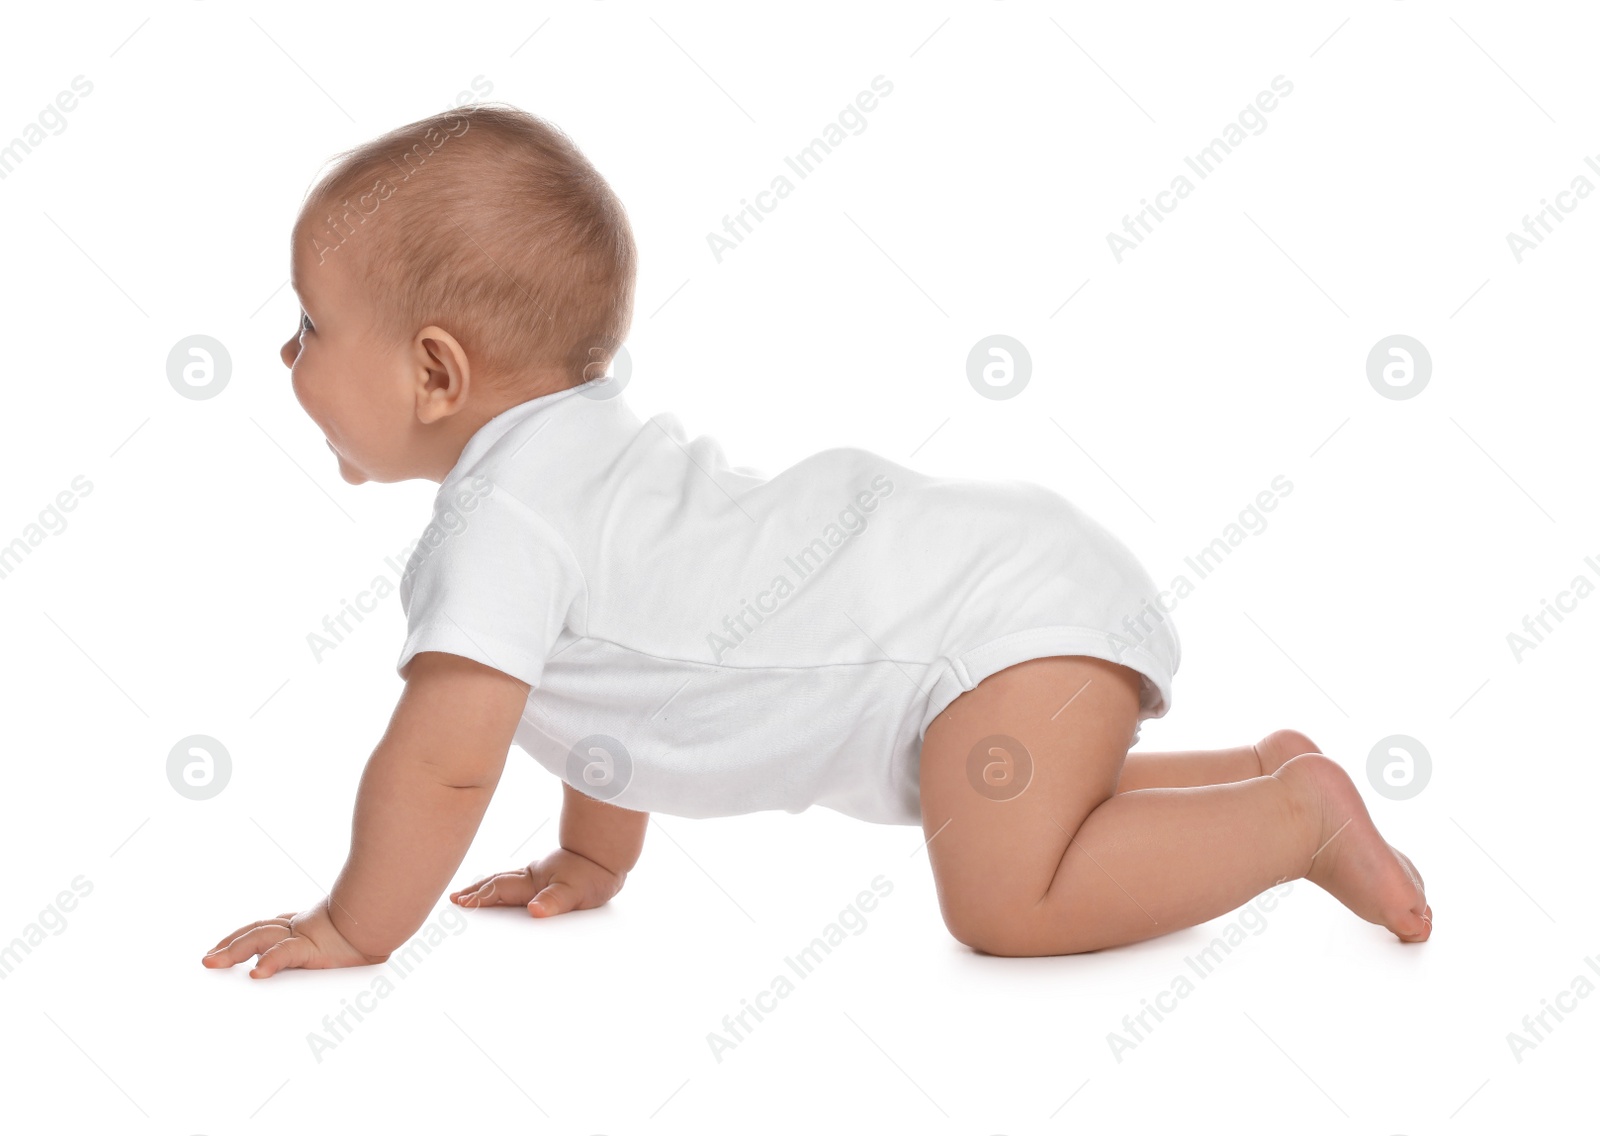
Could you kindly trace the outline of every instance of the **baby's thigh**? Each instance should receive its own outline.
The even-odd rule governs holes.
[[[1115,792],[1140,708],[1141,676],[1122,665],[1084,656],[1056,656],[1026,661],[993,674],[952,702],[926,729],[919,762],[923,824],[941,907],[950,931],[965,942],[962,928],[988,924],[1037,901],[1047,889],[1072,836],[1090,812]]]

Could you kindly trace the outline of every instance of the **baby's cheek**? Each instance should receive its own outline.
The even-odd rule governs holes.
[[[310,414],[312,407],[307,397],[308,375],[307,370],[304,364],[300,363],[293,368],[291,379],[291,388],[297,401]]]

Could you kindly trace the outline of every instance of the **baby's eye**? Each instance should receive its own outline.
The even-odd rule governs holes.
[[[299,333],[313,330],[307,315],[302,312],[299,329]]]

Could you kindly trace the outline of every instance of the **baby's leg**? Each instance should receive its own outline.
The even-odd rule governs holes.
[[[1322,752],[1311,740],[1297,731],[1284,729],[1275,731],[1252,745],[1224,749],[1192,751],[1130,751],[1126,756],[1116,790],[1120,793],[1154,787],[1184,787],[1227,783],[1272,774],[1290,759],[1301,754]]]
[[[1274,774],[1223,784],[1116,792],[1138,708],[1139,677],[1126,667],[1082,656],[1060,656],[1021,663],[990,677],[954,701],[925,732],[921,764],[923,820],[941,908],[953,936],[978,950],[1000,955],[1046,955],[1086,951],[1146,939],[1210,919],[1236,908],[1278,881],[1308,876],[1364,918],[1414,942],[1427,938],[1432,918],[1413,870],[1379,835],[1347,774],[1318,753],[1294,757]],[[984,778],[985,764],[1006,761],[1007,747],[976,749],[981,741],[998,735],[1025,748],[1033,766],[1024,789]]]

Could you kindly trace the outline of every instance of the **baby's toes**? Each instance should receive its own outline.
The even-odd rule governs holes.
[[[1404,942],[1425,942],[1430,938],[1432,929],[1431,907],[1425,904],[1421,912],[1409,912],[1400,917],[1395,926],[1391,928],[1399,939]]]
[[[1398,937],[1407,942],[1424,942],[1431,936],[1432,924],[1432,910],[1426,899],[1424,884],[1421,876],[1410,859],[1391,845],[1390,848],[1415,890],[1413,905],[1400,919],[1401,926],[1394,928]]]

